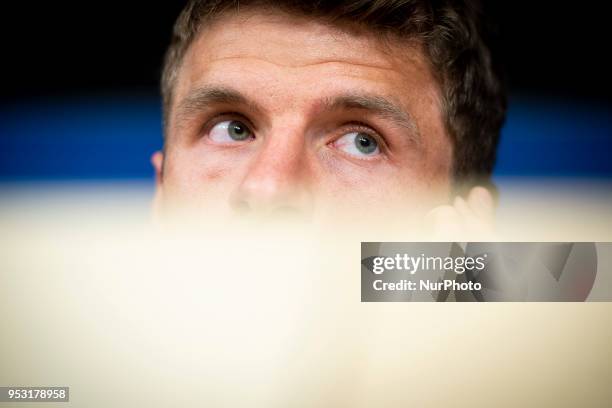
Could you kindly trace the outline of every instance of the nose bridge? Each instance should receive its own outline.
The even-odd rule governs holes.
[[[232,204],[236,209],[260,212],[292,211],[299,212],[308,211],[310,204],[305,137],[303,128],[298,121],[286,121],[271,129],[262,139],[258,150],[249,164],[242,180],[232,198]]]
[[[251,170],[252,175],[277,182],[282,182],[298,176],[302,168],[301,164],[304,159],[305,149],[305,142],[302,131],[298,125],[289,123],[278,127],[271,132],[262,142],[261,148],[252,163]]]

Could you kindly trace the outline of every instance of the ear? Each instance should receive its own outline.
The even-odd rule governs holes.
[[[155,173],[155,192],[152,204],[152,210],[154,219],[158,219],[161,213],[162,209],[162,197],[163,175],[163,164],[164,156],[162,151],[157,151],[152,154],[151,159],[151,163],[154,169]]]
[[[156,183],[156,187],[161,185],[162,179],[162,174],[163,160],[164,156],[162,151],[157,151],[152,154],[152,155],[150,160],[155,172]]]

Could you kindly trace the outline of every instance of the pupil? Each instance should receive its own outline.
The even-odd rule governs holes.
[[[228,131],[230,136],[235,140],[243,140],[247,138],[250,134],[248,128],[242,123],[238,121],[234,121],[229,124]]]
[[[355,140],[355,144],[358,150],[365,154],[369,154],[375,151],[377,147],[376,141],[372,139],[369,135],[365,134],[358,134]]]

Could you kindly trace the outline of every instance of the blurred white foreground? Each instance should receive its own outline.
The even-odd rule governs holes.
[[[367,220],[357,220],[353,226],[267,225],[187,220],[178,227],[150,225],[148,214],[149,189],[137,185],[69,186],[3,187],[0,208],[0,385],[70,386],[71,407],[256,406],[266,407],[325,406],[339,407],[444,406],[608,406],[612,401],[612,305],[608,303],[513,304],[360,303],[360,241],[416,240],[419,232],[403,230],[397,214],[389,214],[389,225],[368,225]],[[533,184],[526,188],[511,184],[502,189],[498,241],[612,241],[612,189]]]

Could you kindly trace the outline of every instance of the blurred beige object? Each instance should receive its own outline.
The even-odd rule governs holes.
[[[2,335],[0,339],[0,385],[70,386],[70,407],[255,406],[330,406],[371,407],[418,406],[422,407],[609,406],[612,402],[612,305],[608,303],[360,303],[360,241],[415,240],[420,232],[402,230],[400,215],[389,213],[389,227],[368,225],[365,219],[353,226],[271,223],[264,225],[208,220],[208,224],[186,221],[180,228],[154,227],[146,219],[147,198],[131,189],[91,189],[86,191],[10,196],[0,207],[0,310],[2,314]],[[500,240],[567,240],[610,241],[610,201],[557,199],[561,194],[540,197],[530,189],[502,197],[498,233]],[[553,197],[564,204],[553,207]],[[40,406],[20,402],[19,407]]]

